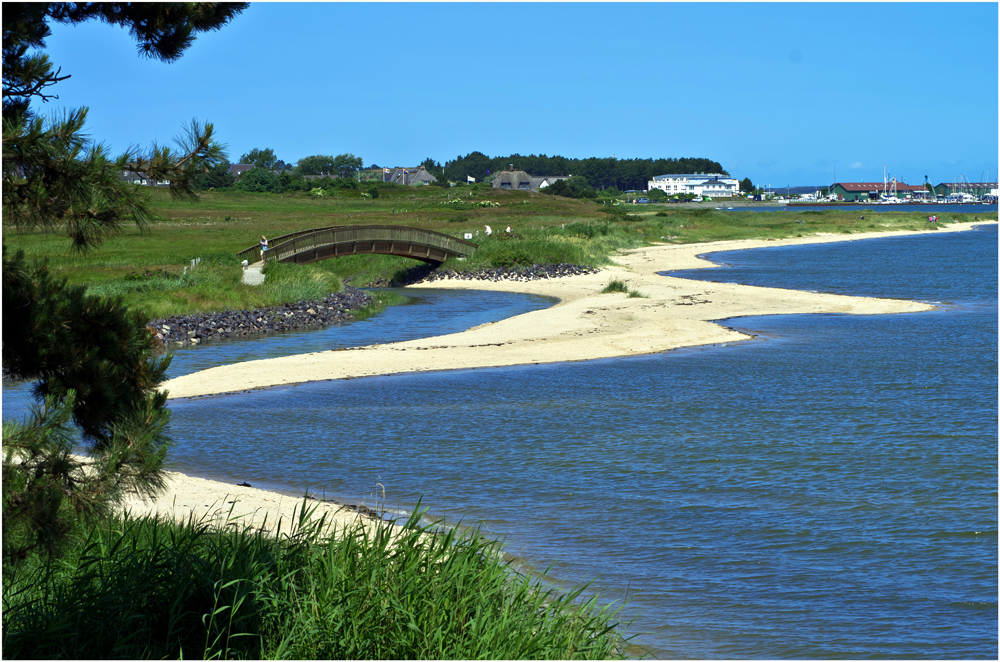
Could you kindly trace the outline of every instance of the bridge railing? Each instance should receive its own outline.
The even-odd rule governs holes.
[[[248,260],[249,264],[262,260],[262,254],[261,245],[256,245],[238,252],[237,256]],[[276,246],[286,241],[315,232],[318,229],[312,229],[286,234],[269,240],[269,252],[271,246]]]
[[[470,255],[478,247],[474,243],[439,232],[403,226],[385,225],[369,225],[365,226],[334,226],[301,231],[280,236],[270,240],[266,259],[285,259],[300,253],[331,245],[351,242],[386,241],[406,242],[423,244],[459,255]],[[262,259],[261,247],[257,245],[239,252],[238,255],[253,263]]]

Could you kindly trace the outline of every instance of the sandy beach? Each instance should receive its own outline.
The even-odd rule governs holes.
[[[858,240],[916,234],[903,232],[816,236],[771,241],[745,240],[689,245],[656,245],[617,254],[613,264],[597,274],[527,282],[443,281],[421,284],[417,287],[492,290],[537,294],[559,299],[554,306],[452,334],[417,340],[247,362],[213,368],[167,381],[170,398],[198,397],[306,382],[416,372],[589,360],[657,353],[683,347],[750,340],[748,336],[728,328],[723,320],[740,316],[815,313],[874,314],[917,312],[933,309],[931,305],[912,301],[861,297],[704,282],[661,276],[660,271],[714,267],[699,255],[731,250]],[[155,500],[130,499],[126,505],[133,513],[152,512],[185,518],[189,515],[219,517],[232,510],[240,517],[273,520],[280,516],[290,522],[294,509],[302,506],[302,499],[248,487],[241,487],[170,473],[167,490]],[[355,521],[359,513],[323,503],[320,508],[343,525]],[[611,279],[621,280],[646,298],[630,298],[624,293],[600,294]],[[948,224],[936,232],[970,230],[972,224]]]
[[[166,471],[166,489],[154,498],[144,498],[136,494],[129,494],[121,505],[123,510],[135,516],[151,515],[181,521],[193,520],[216,527],[245,525],[273,533],[289,531],[297,521],[304,507],[313,511],[310,516],[314,522],[323,516],[330,530],[342,530],[374,519],[374,513],[326,501],[304,500],[303,495],[292,496],[243,485],[228,484],[174,472]]]

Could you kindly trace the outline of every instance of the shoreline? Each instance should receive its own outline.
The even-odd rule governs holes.
[[[862,240],[872,238],[921,235],[928,233],[899,231],[767,240],[740,240],[684,245],[661,244],[624,252],[598,274],[534,281],[472,281],[453,279],[417,284],[412,287],[512,291],[558,298],[552,307],[481,325],[458,333],[402,342],[251,361],[213,368],[167,381],[170,399],[202,397],[311,382],[394,374],[577,361],[653,354],[675,349],[754,339],[725,325],[728,319],[753,315],[818,313],[879,314],[930,311],[939,306],[913,301],[861,297],[699,281],[658,275],[665,271],[720,267],[704,257],[720,251]],[[131,496],[122,504],[135,515],[158,514],[183,519],[206,516],[217,522],[229,512],[257,525],[280,518],[290,524],[304,499],[269,490],[226,483],[167,471],[167,488],[154,499]],[[309,500],[339,528],[373,516],[341,504]],[[630,298],[625,294],[600,294],[600,290],[614,277],[649,298]],[[965,231],[994,221],[939,227],[935,232]]]
[[[191,520],[207,524],[216,529],[235,522],[265,531],[288,531],[297,525],[303,506],[315,509],[311,517],[313,521],[325,516],[327,528],[334,531],[348,529],[355,525],[385,521],[377,510],[362,504],[344,504],[331,500],[320,499],[313,495],[296,497],[283,492],[253,487],[249,483],[231,484],[168,470],[163,472],[165,477],[165,489],[154,497],[128,493],[119,505],[119,510],[135,517],[150,516],[182,521]]]

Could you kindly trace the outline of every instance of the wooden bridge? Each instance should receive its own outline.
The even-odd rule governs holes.
[[[337,226],[307,230],[269,239],[269,248],[263,255],[259,244],[239,252],[238,256],[252,264],[259,262],[275,260],[305,264],[325,259],[357,254],[381,254],[402,256],[433,264],[439,264],[451,257],[466,257],[472,255],[477,248],[476,244],[441,233],[412,227],[387,225],[366,225],[362,226]]]

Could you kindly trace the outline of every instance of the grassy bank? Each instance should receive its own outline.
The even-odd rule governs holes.
[[[79,530],[80,541],[54,564],[37,557],[3,569],[3,647],[5,659],[189,658],[292,659],[602,659],[623,657],[626,644],[615,625],[616,612],[579,599],[579,592],[561,596],[518,574],[500,559],[498,545],[474,534],[463,538],[453,532],[421,528],[414,517],[399,531],[386,524],[338,531],[336,536],[325,535],[326,523],[303,517],[290,528],[278,521],[269,535],[232,521],[222,532],[192,521],[185,524],[124,517]]]
[[[151,191],[159,219],[144,234],[132,227],[88,255],[69,254],[67,238],[44,234],[3,234],[8,248],[23,249],[30,256],[49,258],[51,267],[71,283],[85,284],[94,293],[123,295],[126,304],[153,317],[275,305],[325,295],[349,281],[355,287],[401,279],[423,263],[391,256],[353,256],[304,265],[282,265],[269,274],[263,287],[243,286],[237,251],[256,244],[261,234],[273,237],[309,228],[353,224],[392,224],[413,226],[460,236],[470,233],[480,248],[471,259],[446,263],[454,270],[563,262],[592,266],[607,264],[615,251],[655,242],[694,243],[729,239],[762,239],[889,230],[934,231],[925,214],[892,208],[812,211],[792,210],[737,212],[707,207],[693,209],[667,205],[605,205],[589,201],[472,186],[446,190],[435,187],[394,190],[376,199],[363,199],[353,191],[322,198],[229,192],[206,192],[195,203],[172,200],[163,190]],[[970,214],[948,214],[943,220],[973,221]],[[491,236],[484,234],[486,224],[494,230]],[[192,272],[190,262],[201,258]]]

